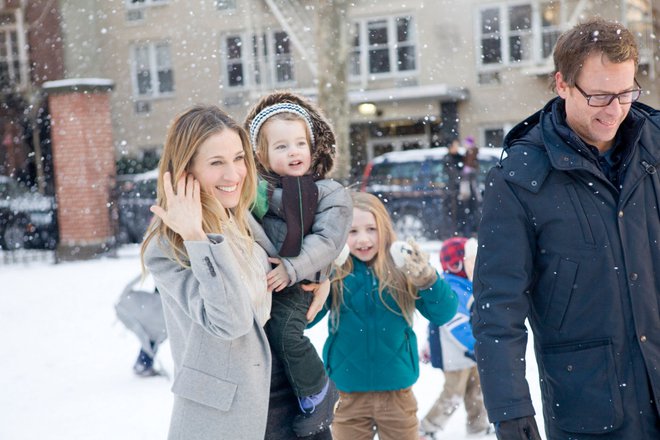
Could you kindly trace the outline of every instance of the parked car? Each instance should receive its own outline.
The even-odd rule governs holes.
[[[27,248],[39,248],[54,249],[58,241],[58,232],[55,197],[45,196],[21,184],[9,176],[0,176],[0,250],[13,250]]]
[[[117,185],[116,189],[118,220],[118,241],[121,243],[137,243],[141,242],[147,229],[153,215],[148,208],[156,203],[158,170],[154,169],[140,174],[124,175],[117,176]]]
[[[444,208],[447,204],[447,176],[444,169],[448,149],[443,147],[403,151],[386,153],[371,160],[366,166],[361,183],[361,190],[379,196],[386,206],[392,218],[395,230],[400,238],[412,237],[419,239],[444,239],[452,233],[451,222]],[[480,148],[478,156],[480,171],[477,179],[481,193],[483,194],[485,176],[490,168],[497,163],[502,153],[501,148]]]

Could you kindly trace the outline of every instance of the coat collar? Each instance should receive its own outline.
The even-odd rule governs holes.
[[[600,177],[606,182],[611,185],[602,173],[589,147],[566,125],[563,115],[563,99],[555,98],[547,103],[544,108],[531,116],[512,129],[505,138],[504,147],[512,165],[508,167],[506,159],[502,164],[506,179],[534,193],[539,191],[543,182],[552,168],[560,170],[583,170]],[[660,168],[658,148],[653,149],[654,144],[652,138],[660,129],[660,119],[657,111],[640,103],[634,103],[628,116],[622,125],[622,129],[626,130],[627,145],[623,146],[630,152],[624,155],[622,166],[628,167],[624,181],[625,187],[630,188],[633,182],[638,182],[641,177],[652,170],[649,166],[641,166],[642,162]]]

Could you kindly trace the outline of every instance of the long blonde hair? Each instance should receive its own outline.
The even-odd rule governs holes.
[[[352,191],[351,195],[353,203],[353,208],[368,212],[374,216],[379,239],[376,256],[369,264],[378,279],[378,292],[381,302],[392,312],[403,317],[411,326],[415,310],[415,301],[418,297],[418,290],[410,282],[408,278],[402,270],[397,268],[390,254],[389,250],[396,237],[389,214],[381,201],[375,196],[369,193]],[[353,259],[349,258],[340,266],[336,266],[332,282],[331,293],[332,297],[331,308],[331,322],[334,329],[338,328],[339,322],[340,308],[344,301],[344,285],[343,281],[353,270]],[[384,297],[385,294],[389,295],[395,302],[401,311],[394,310],[387,303]]]
[[[172,186],[176,189],[176,183],[181,176],[190,171],[194,159],[200,147],[208,138],[225,130],[233,130],[239,135],[244,153],[247,172],[237,206],[227,211],[213,195],[207,193],[202,189],[201,193],[202,213],[202,227],[205,233],[222,233],[226,228],[231,218],[241,237],[247,239],[252,237],[248,222],[249,210],[256,196],[257,181],[255,163],[246,131],[226,113],[216,106],[196,105],[176,116],[168,131],[159,167],[157,191],[157,205],[167,210],[167,204],[164,191],[164,173],[169,172],[172,179]],[[164,224],[160,218],[154,216],[140,250],[144,269],[144,253],[150,241],[157,235],[164,237],[169,244],[175,258],[184,268],[189,265],[182,237]]]

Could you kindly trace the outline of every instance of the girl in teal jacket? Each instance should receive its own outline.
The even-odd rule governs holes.
[[[419,375],[417,340],[412,325],[415,309],[436,325],[442,325],[453,317],[457,308],[457,297],[428,262],[428,256],[412,241],[406,246],[398,268],[390,250],[395,238],[390,218],[384,206],[376,196],[356,191],[352,195],[354,209],[352,224],[347,242],[351,256],[335,270],[331,294],[322,313],[317,316],[316,323],[329,311],[329,335],[323,350],[324,362],[329,375],[341,392],[332,427],[333,438],[355,440],[372,439],[377,432],[380,439],[418,439],[417,403],[411,389]]]

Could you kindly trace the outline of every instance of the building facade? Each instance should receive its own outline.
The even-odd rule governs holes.
[[[29,186],[36,187],[43,193],[54,194],[52,161],[49,138],[49,120],[47,104],[40,86],[46,81],[63,78],[64,66],[60,16],[57,1],[0,0],[0,175],[10,176]]]
[[[638,80],[645,91],[642,100],[657,108],[660,104],[658,32],[660,28],[660,0],[454,0],[370,1],[356,0],[349,9],[352,30],[350,35],[349,96],[351,107],[351,152],[354,177],[358,175],[367,160],[383,152],[446,145],[451,139],[472,135],[481,146],[498,146],[507,130],[554,96],[547,86],[553,69],[551,50],[559,34],[580,20],[596,14],[621,21],[638,35],[642,54]],[[176,113],[195,103],[217,103],[240,121],[259,96],[275,89],[291,89],[313,98],[317,96],[316,61],[324,55],[315,51],[315,2],[306,0],[67,0],[60,3],[64,66],[63,78],[109,78],[116,84],[111,98],[114,142],[118,156],[158,157],[168,124]],[[0,11],[5,10],[13,2],[0,1]],[[0,48],[0,79],[5,56]]]

